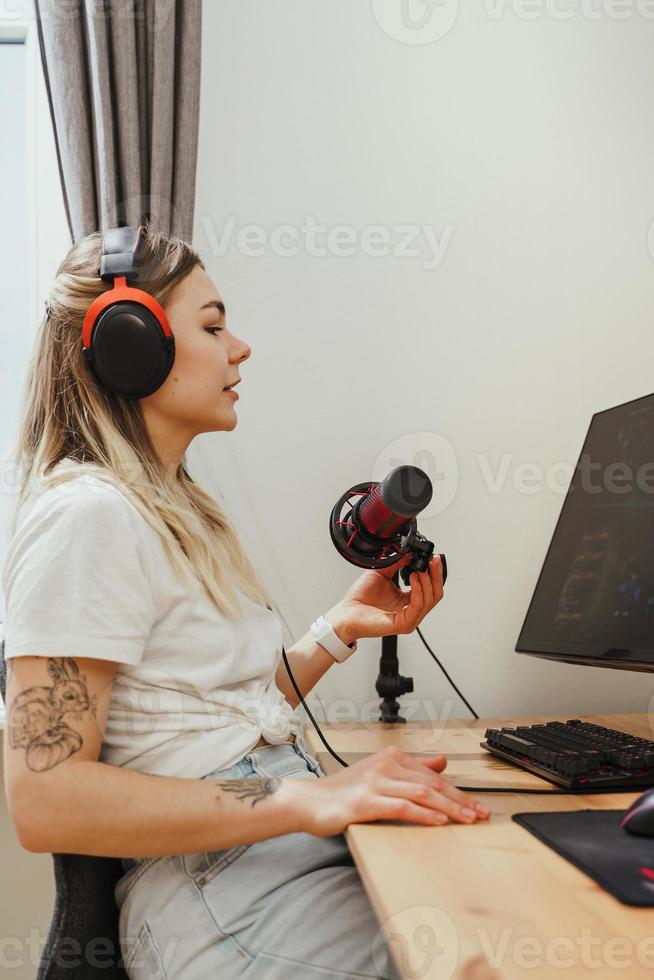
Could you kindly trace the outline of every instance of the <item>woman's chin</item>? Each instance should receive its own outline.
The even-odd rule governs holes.
[[[238,422],[238,416],[236,412],[232,410],[231,416],[225,417],[225,423],[223,427],[227,430],[231,430],[235,428]]]
[[[238,417],[236,413],[232,411],[231,413],[222,412],[218,417],[206,418],[202,427],[199,431],[203,432],[220,431],[230,431],[234,429],[238,422]]]

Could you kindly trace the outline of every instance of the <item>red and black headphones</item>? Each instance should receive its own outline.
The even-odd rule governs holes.
[[[170,372],[175,358],[175,341],[164,309],[150,293],[127,284],[139,281],[139,260],[142,256],[145,229],[142,225],[110,229],[105,233],[99,276],[103,281],[112,283],[112,288],[95,299],[85,314],[82,333],[82,354],[100,383],[113,392],[126,398],[145,398],[161,386]]]

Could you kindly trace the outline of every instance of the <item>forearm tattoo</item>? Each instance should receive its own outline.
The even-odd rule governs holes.
[[[67,724],[66,716],[79,721],[88,710],[95,716],[97,705],[96,696],[90,696],[86,684],[86,676],[80,674],[78,666],[72,658],[47,658],[47,669],[53,682],[50,686],[31,686],[14,697],[11,701],[7,724],[11,748],[25,747],[26,751],[26,764],[32,771],[43,771],[53,768],[82,747],[83,741],[81,735]]]
[[[221,781],[217,783],[218,788],[224,791],[237,794],[238,799],[244,799],[248,797],[254,797],[252,807],[260,800],[275,793],[281,785],[281,779],[276,777],[263,777],[258,779],[237,779]]]

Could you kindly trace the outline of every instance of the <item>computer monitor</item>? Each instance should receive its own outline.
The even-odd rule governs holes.
[[[654,671],[654,393],[600,412],[593,416],[516,645],[516,652],[563,662],[642,671]]]

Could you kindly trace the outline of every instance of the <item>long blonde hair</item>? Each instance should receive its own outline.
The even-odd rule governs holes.
[[[108,390],[93,375],[82,356],[82,325],[85,312],[94,299],[111,287],[98,276],[104,236],[95,231],[73,245],[59,266],[32,351],[25,382],[19,427],[13,455],[20,476],[18,497],[13,515],[11,534],[16,528],[20,510],[31,489],[55,486],[86,472],[119,487],[159,535],[179,577],[197,588],[198,578],[219,610],[229,618],[240,618],[243,612],[237,588],[255,603],[270,606],[273,598],[256,573],[240,541],[237,532],[214,498],[193,481],[186,468],[186,454],[172,476],[158,457],[146,427],[139,399],[127,399]],[[197,266],[205,268],[198,253],[185,241],[156,232],[146,226],[140,268],[147,269],[146,278],[139,278],[138,286],[153,294],[164,308],[174,286]],[[50,476],[54,467],[65,459],[84,464],[83,469],[62,467]]]

